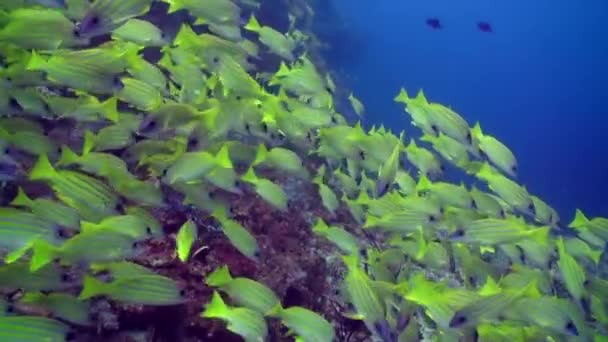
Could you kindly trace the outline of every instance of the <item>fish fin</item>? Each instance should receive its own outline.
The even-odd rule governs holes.
[[[46,154],[41,154],[38,159],[36,163],[30,172],[29,179],[32,180],[46,180],[50,179],[56,175],[57,171],[53,167],[50,162]]]
[[[83,280],[83,287],[78,297],[79,300],[84,300],[102,294],[106,291],[107,284],[100,281],[94,277],[89,275],[84,275]]]
[[[225,285],[233,279],[230,273],[229,269],[227,265],[223,265],[215,270],[207,276],[206,283],[207,285],[215,287],[220,287]]]
[[[253,14],[251,16],[248,22],[244,27],[244,29],[255,32],[258,32],[260,29],[261,31],[261,26]]]
[[[57,255],[59,248],[43,240],[37,240],[32,243],[33,250],[33,254],[30,263],[30,271],[33,272],[41,268],[53,260]]]

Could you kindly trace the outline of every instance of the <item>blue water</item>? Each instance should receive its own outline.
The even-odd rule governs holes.
[[[485,133],[492,134],[508,145],[518,157],[520,170],[519,181],[527,186],[530,192],[543,198],[557,209],[566,223],[572,218],[575,208],[581,208],[590,215],[608,215],[608,102],[608,2],[604,0],[482,0],[330,0],[336,12],[331,14],[336,30],[320,24],[336,48],[326,52],[332,68],[341,70],[348,84],[367,107],[366,124],[381,123],[398,131],[410,125],[400,106],[391,100],[402,85],[412,94],[423,88],[429,100],[451,106],[471,124],[479,120]],[[438,17],[444,26],[442,30],[433,30],[424,23],[427,17]],[[477,30],[476,21],[489,21],[495,33],[484,33]]]

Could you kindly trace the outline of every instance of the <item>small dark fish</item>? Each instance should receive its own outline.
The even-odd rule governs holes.
[[[440,20],[437,18],[430,18],[426,19],[426,24],[430,27],[436,30],[438,29],[442,29],[442,26]]]
[[[477,23],[477,25],[478,29],[483,32],[493,32],[493,29],[490,23],[481,21]]]

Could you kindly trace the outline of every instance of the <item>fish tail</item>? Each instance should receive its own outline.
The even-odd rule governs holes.
[[[203,317],[212,318],[218,318],[227,317],[229,309],[217,291],[214,292],[211,302],[207,305],[205,310],[202,314]]]
[[[86,130],[84,136],[84,141],[82,149],[82,155],[85,155],[92,151],[94,147],[96,138],[95,134],[88,130]]]
[[[26,252],[32,248],[32,246],[33,242],[30,242],[18,249],[10,252],[11,253],[8,253],[4,259],[5,264],[10,264],[19,260]]]
[[[471,134],[474,139],[477,140],[481,139],[483,137],[483,133],[479,122],[476,122],[476,123],[472,129],[471,130]]]
[[[265,145],[264,144],[260,144],[258,148],[256,156],[252,164],[253,166],[257,165],[261,163],[266,159],[268,152]]]
[[[224,144],[215,157],[218,166],[229,169],[232,169],[233,167],[229,154],[228,145]]]
[[[375,227],[378,224],[379,220],[380,219],[374,216],[367,216],[366,219],[366,221],[363,227],[367,229]]]
[[[543,245],[547,243],[548,235],[550,228],[549,226],[548,226],[540,228],[534,230],[536,231],[532,234],[532,238],[539,243]]]
[[[573,228],[577,228],[584,227],[589,221],[589,220],[580,209],[577,209],[576,212],[574,220],[569,224],[569,227]]]
[[[41,154],[38,159],[31,171],[29,177],[30,180],[46,180],[50,179],[56,175],[56,171],[50,162],[46,154]]]
[[[225,285],[233,279],[230,274],[228,267],[225,265],[217,269],[207,276],[207,280],[206,281],[207,285],[215,287],[220,287]]]
[[[72,150],[67,146],[63,145],[61,149],[61,154],[59,160],[57,161],[57,165],[60,166],[64,166],[73,164],[78,162],[79,156]]]
[[[32,54],[28,63],[26,67],[26,70],[42,70],[46,67],[47,61],[42,57],[34,51],[32,51]]]
[[[417,103],[422,104],[428,104],[428,101],[425,96],[423,89],[420,89],[417,95],[413,100]]]
[[[102,103],[101,106],[101,110],[102,112],[104,117],[105,117],[109,120],[115,123],[118,122],[119,118],[119,113],[117,110],[117,101],[116,97],[112,97]]]
[[[255,183],[257,181],[257,177],[252,167],[251,166],[248,170],[241,178],[243,181],[251,183]]]
[[[395,95],[394,101],[396,102],[400,102],[406,104],[408,103],[410,99],[405,89],[406,88],[401,88],[400,91],[396,97]]]
[[[33,200],[27,196],[27,195],[21,187],[18,188],[18,193],[17,195],[10,204],[10,205],[17,206],[31,207],[33,203]]]
[[[36,240],[33,244],[33,254],[30,263],[30,271],[33,272],[41,268],[56,258],[59,248],[43,240]]]
[[[85,275],[83,279],[83,288],[81,292],[78,297],[79,300],[84,300],[104,293],[107,285],[104,283],[89,275]]]
[[[261,26],[253,14],[251,16],[248,22],[244,27],[245,29],[250,31],[257,32],[261,29]]]
[[[169,4],[168,14],[175,12],[185,7],[184,6],[181,0],[167,0],[166,2],[170,3]]]

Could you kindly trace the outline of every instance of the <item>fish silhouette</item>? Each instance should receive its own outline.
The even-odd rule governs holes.
[[[493,29],[490,23],[483,21],[479,21],[481,22],[477,22],[477,26],[480,31],[485,32],[493,32]]]
[[[441,29],[442,27],[440,20],[437,18],[427,18],[426,20],[426,24],[433,29],[438,30],[436,29]]]

